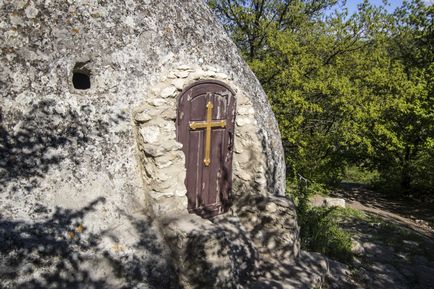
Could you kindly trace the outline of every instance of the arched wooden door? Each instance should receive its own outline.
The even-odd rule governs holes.
[[[177,125],[177,140],[182,143],[185,156],[187,173],[185,182],[187,190],[188,204],[188,211],[199,215],[205,218],[211,217],[226,212],[230,205],[230,197],[232,186],[232,163],[236,101],[234,92],[222,82],[211,80],[203,80],[189,86],[178,96]]]

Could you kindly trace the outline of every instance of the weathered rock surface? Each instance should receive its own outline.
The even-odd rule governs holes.
[[[236,48],[213,17],[203,2],[198,0],[186,1],[35,1],[0,1],[0,191],[0,286],[7,288],[77,288],[86,284],[86,288],[177,288],[186,284],[203,285],[207,281],[188,274],[190,265],[210,258],[199,253],[218,248],[228,256],[211,260],[212,264],[221,265],[217,271],[211,268],[221,282],[234,278],[229,284],[235,288],[247,280],[258,280],[256,263],[267,258],[274,262],[278,256],[286,260],[282,270],[289,270],[298,258],[298,230],[294,208],[289,200],[274,200],[272,196],[283,195],[285,190],[285,175],[283,152],[277,125],[264,93],[256,78],[239,56]],[[195,217],[201,229],[184,235],[184,223],[161,223],[172,215],[183,216],[186,212],[184,157],[175,132],[176,96],[184,87],[199,79],[215,79],[223,81],[236,91],[238,109],[235,136],[233,181],[234,207],[229,215],[214,223]],[[195,252],[191,259],[180,257],[193,239],[203,245],[203,250]],[[203,236],[223,236],[221,245]]]
[[[162,229],[170,246],[178,249],[174,251],[173,259],[180,273],[180,285],[184,288],[247,288],[266,289],[271,288],[300,289],[319,288],[323,284],[328,268],[328,261],[318,253],[308,253],[299,249],[299,243],[293,229],[294,217],[288,207],[294,206],[287,199],[278,197],[263,197],[258,196],[246,198],[243,203],[246,207],[238,209],[243,213],[237,214],[230,213],[216,217],[206,222],[194,215],[176,215],[167,217],[162,223]]]

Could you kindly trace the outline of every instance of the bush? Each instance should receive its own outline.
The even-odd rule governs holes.
[[[302,248],[309,251],[313,251],[321,253],[333,259],[346,263],[350,262],[353,256],[351,249],[352,244],[350,234],[338,227],[338,218],[336,218],[337,208],[310,207],[299,213],[299,219],[301,243]]]
[[[335,208],[311,207],[309,203],[309,197],[319,191],[323,191],[324,187],[316,183],[311,182],[300,176],[298,183],[297,190],[293,187],[293,195],[297,209],[298,221],[300,228],[301,247],[305,250],[319,252],[333,259],[346,263],[350,262],[353,256],[351,249],[352,244],[350,235],[339,227],[339,221],[348,214],[354,214],[345,209]]]

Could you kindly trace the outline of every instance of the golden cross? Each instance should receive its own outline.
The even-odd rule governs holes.
[[[227,125],[225,120],[212,121],[212,115],[213,105],[211,101],[208,101],[207,106],[206,104],[207,112],[207,117],[206,121],[202,122],[190,122],[190,128],[193,130],[204,128],[206,129],[205,155],[204,162],[205,166],[209,166],[211,161],[210,159],[211,141],[211,129],[214,127],[218,127],[223,128]]]

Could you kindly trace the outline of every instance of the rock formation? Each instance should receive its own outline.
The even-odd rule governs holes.
[[[260,84],[239,55],[236,48],[202,1],[133,1],[0,1],[0,106],[0,281],[3,288],[179,288],[273,288],[295,288],[316,282],[322,278],[323,265],[319,256],[299,252],[298,230],[294,208],[290,200],[285,199],[285,170],[282,146],[276,122]],[[233,167],[233,203],[230,211],[209,221],[187,212],[185,157],[176,138],[177,97],[184,88],[197,80],[219,80],[235,91],[237,103]]]

